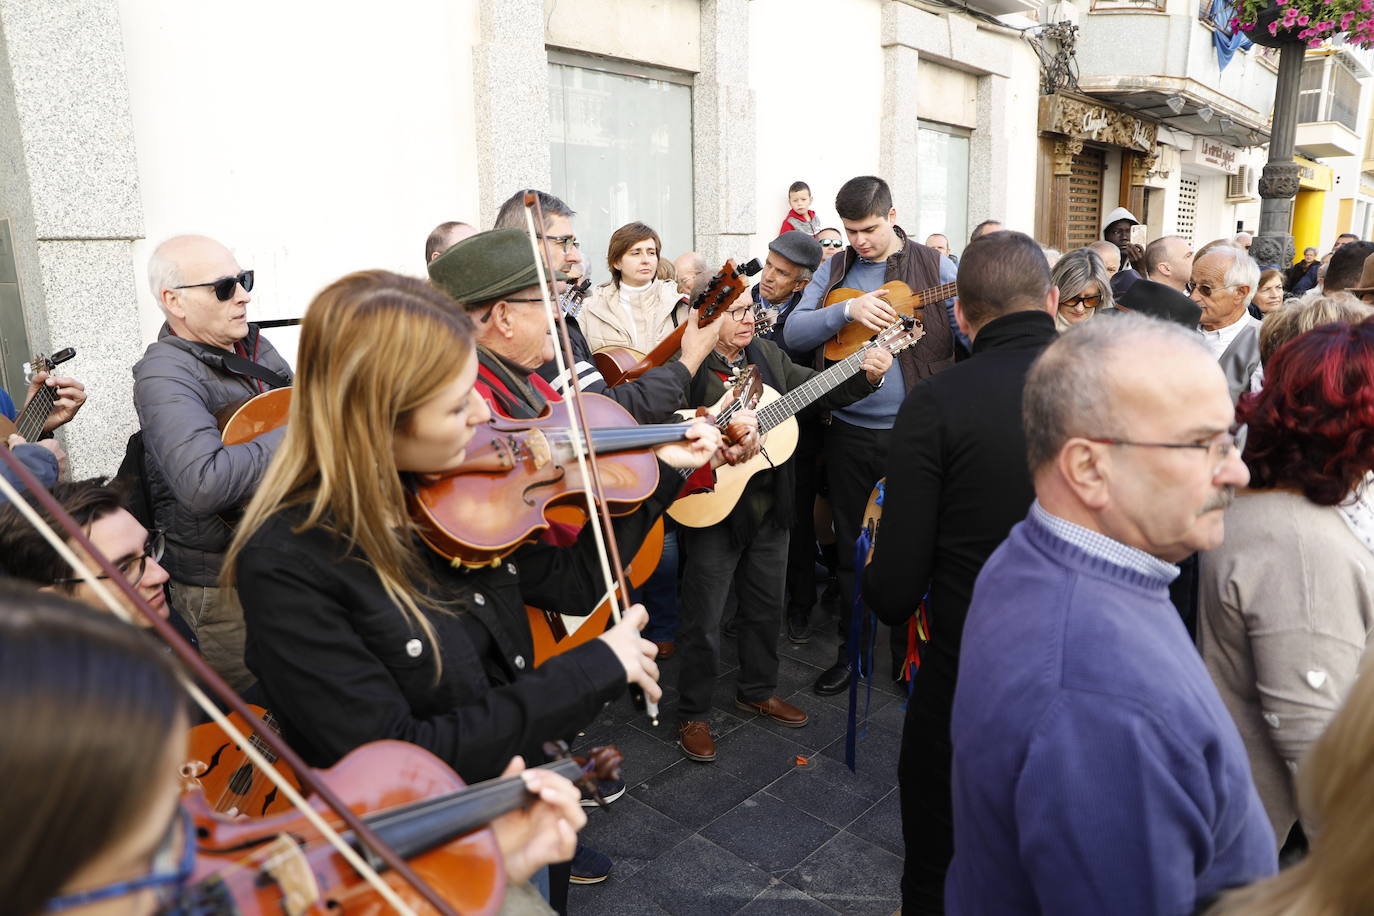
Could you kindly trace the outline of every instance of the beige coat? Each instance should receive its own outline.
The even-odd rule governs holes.
[[[1298,817],[1295,774],[1303,756],[1320,735],[1351,688],[1361,666],[1374,617],[1374,554],[1356,537],[1336,508],[1315,505],[1297,493],[1284,491],[1242,492],[1226,512],[1224,545],[1201,555],[1198,643],[1205,664],[1246,745],[1256,786],[1281,846]]]
[[[608,346],[623,346],[646,354],[670,333],[685,312],[685,306],[678,307],[681,295],[672,281],[656,280],[633,296],[633,323],[620,299],[618,287],[612,281],[596,287],[586,301],[578,321],[593,351]]]

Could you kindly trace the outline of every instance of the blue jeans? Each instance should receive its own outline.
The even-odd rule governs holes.
[[[665,531],[662,555],[658,566],[641,587],[632,591],[632,600],[644,604],[649,614],[649,621],[643,632],[643,638],[656,642],[671,642],[675,640],[678,628],[678,550],[677,531],[671,527]]]

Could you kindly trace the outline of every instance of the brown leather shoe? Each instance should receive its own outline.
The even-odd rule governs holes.
[[[675,651],[675,643],[671,641],[665,642],[656,642],[657,651],[656,660],[666,660],[672,657]]]
[[[802,727],[808,723],[809,717],[805,712],[781,699],[775,695],[762,702],[752,702],[736,698],[735,705],[742,710],[751,711],[769,718],[784,726],[793,727]]]
[[[684,754],[690,759],[701,762],[712,762],[716,757],[716,751],[714,742],[710,732],[709,724],[704,721],[689,721],[679,722],[679,744]]]

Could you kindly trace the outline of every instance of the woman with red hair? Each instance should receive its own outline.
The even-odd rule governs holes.
[[[1295,786],[1298,767],[1355,682],[1374,621],[1374,318],[1357,324],[1327,323],[1284,344],[1267,363],[1265,389],[1241,397],[1237,418],[1249,427],[1244,459],[1251,470],[1251,489],[1239,494],[1227,511],[1225,544],[1201,558],[1199,646],[1209,671],[1246,744],[1256,785],[1281,847],[1298,817]]]

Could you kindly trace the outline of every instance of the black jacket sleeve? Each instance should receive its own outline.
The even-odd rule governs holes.
[[[942,432],[938,409],[927,384],[917,384],[905,400],[896,419],[890,438],[881,524],[872,561],[864,571],[862,585],[864,599],[884,623],[895,625],[903,623],[914,613],[930,585],[934,557],[942,480]]]
[[[636,380],[626,382],[614,387],[606,387],[603,382],[589,390],[610,397],[622,406],[640,423],[671,422],[675,411],[688,406],[687,390],[692,378],[685,366],[675,360],[646,372]]]

